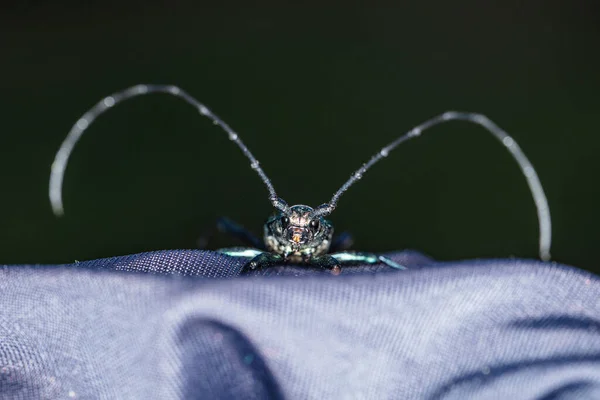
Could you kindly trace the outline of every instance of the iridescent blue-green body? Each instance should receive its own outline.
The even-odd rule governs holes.
[[[342,265],[384,263],[396,269],[406,268],[385,257],[371,253],[342,251],[329,254],[330,249],[334,247],[341,250],[347,248],[351,242],[349,235],[340,236],[339,240],[334,240],[334,228],[330,221],[320,216],[314,216],[315,210],[309,206],[301,205],[295,205],[277,213],[270,218],[264,226],[263,247],[258,243],[256,239],[252,239],[251,234],[228,220],[221,220],[221,228],[247,241],[252,242],[263,249],[241,248],[222,249],[221,252],[232,256],[249,258],[248,263],[244,266],[244,271],[248,271],[270,267],[276,264],[287,263],[302,264],[329,270],[334,274],[340,274]]]

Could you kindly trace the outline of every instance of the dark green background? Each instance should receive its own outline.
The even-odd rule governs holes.
[[[458,2],[437,1],[398,5],[334,3],[294,6],[273,2],[251,7],[242,2],[208,6],[190,2],[113,2],[20,3],[2,7],[0,18],[2,96],[0,100],[1,130],[0,263],[59,263],[161,249],[194,248],[197,237],[223,214],[258,232],[271,210],[266,190],[237,148],[217,129],[181,101],[162,95],[139,98],[117,107],[94,124],[77,147],[65,176],[65,218],[53,217],[47,198],[49,166],[61,141],[80,115],[104,96],[137,83],[172,83],[180,86],[203,101],[238,131],[273,181],[278,193],[290,203],[321,204],[364,162],[382,146],[423,120],[449,109],[483,112],[514,136],[537,169],[549,200],[554,226],[554,260],[598,271],[596,251],[599,219],[597,186],[600,143],[600,38],[597,27],[598,7],[576,2]],[[537,216],[525,182],[513,160],[497,141],[477,126],[456,122],[433,129],[428,135],[400,147],[343,196],[332,218],[338,230],[349,230],[356,236],[356,249],[378,251],[415,248],[441,260],[487,257],[537,257]]]

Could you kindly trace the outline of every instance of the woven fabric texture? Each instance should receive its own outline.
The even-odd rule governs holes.
[[[412,251],[388,255],[410,269],[400,272],[381,265],[345,268],[340,276],[301,267],[282,266],[248,276],[238,276],[245,261],[209,251],[175,251],[154,252],[57,266],[0,266],[0,399],[452,399],[600,399],[600,279],[590,273],[567,266],[520,259],[481,260],[440,263]]]

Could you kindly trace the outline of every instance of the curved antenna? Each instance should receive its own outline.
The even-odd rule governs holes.
[[[269,199],[274,207],[285,213],[289,208],[286,202],[278,197],[271,182],[260,166],[258,161],[242,141],[237,133],[203,104],[178,87],[171,85],[162,85],[140,84],[129,88],[106,97],[100,101],[83,115],[73,126],[58,151],[52,164],[49,188],[49,196],[54,214],[60,216],[64,214],[64,210],[62,198],[62,187],[65,170],[70,156],[74,147],[84,132],[94,121],[98,117],[106,111],[121,102],[134,97],[154,93],[167,93],[183,100],[197,109],[200,114],[209,118],[216,125],[222,128],[228,135],[229,139],[235,143],[250,161],[250,165],[258,174],[269,191]]]
[[[551,220],[548,202],[536,171],[515,140],[488,118],[482,114],[451,111],[437,116],[424,122],[384,147],[352,175],[333,196],[329,203],[324,204],[315,209],[312,216],[316,217],[329,215],[334,210],[341,195],[351,186],[363,176],[365,172],[381,159],[387,157],[390,152],[403,142],[420,135],[424,131],[441,123],[452,120],[463,120],[477,124],[485,128],[497,138],[507,149],[518,164],[527,182],[536,206],[539,224],[539,253],[542,260],[550,260],[551,234]]]

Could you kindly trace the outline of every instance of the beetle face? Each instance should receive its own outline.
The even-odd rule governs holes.
[[[313,209],[307,206],[298,205],[291,207],[289,212],[280,217],[280,221],[282,232],[288,242],[289,242],[293,245],[301,245],[311,241],[318,234],[320,226],[320,219],[319,217],[312,219],[310,215]]]
[[[328,251],[333,233],[333,229],[330,223],[321,217],[312,218],[313,208],[303,205],[296,205],[289,208],[287,212],[278,214],[270,219],[265,226],[265,242],[269,250],[284,255],[303,259],[324,254]]]

